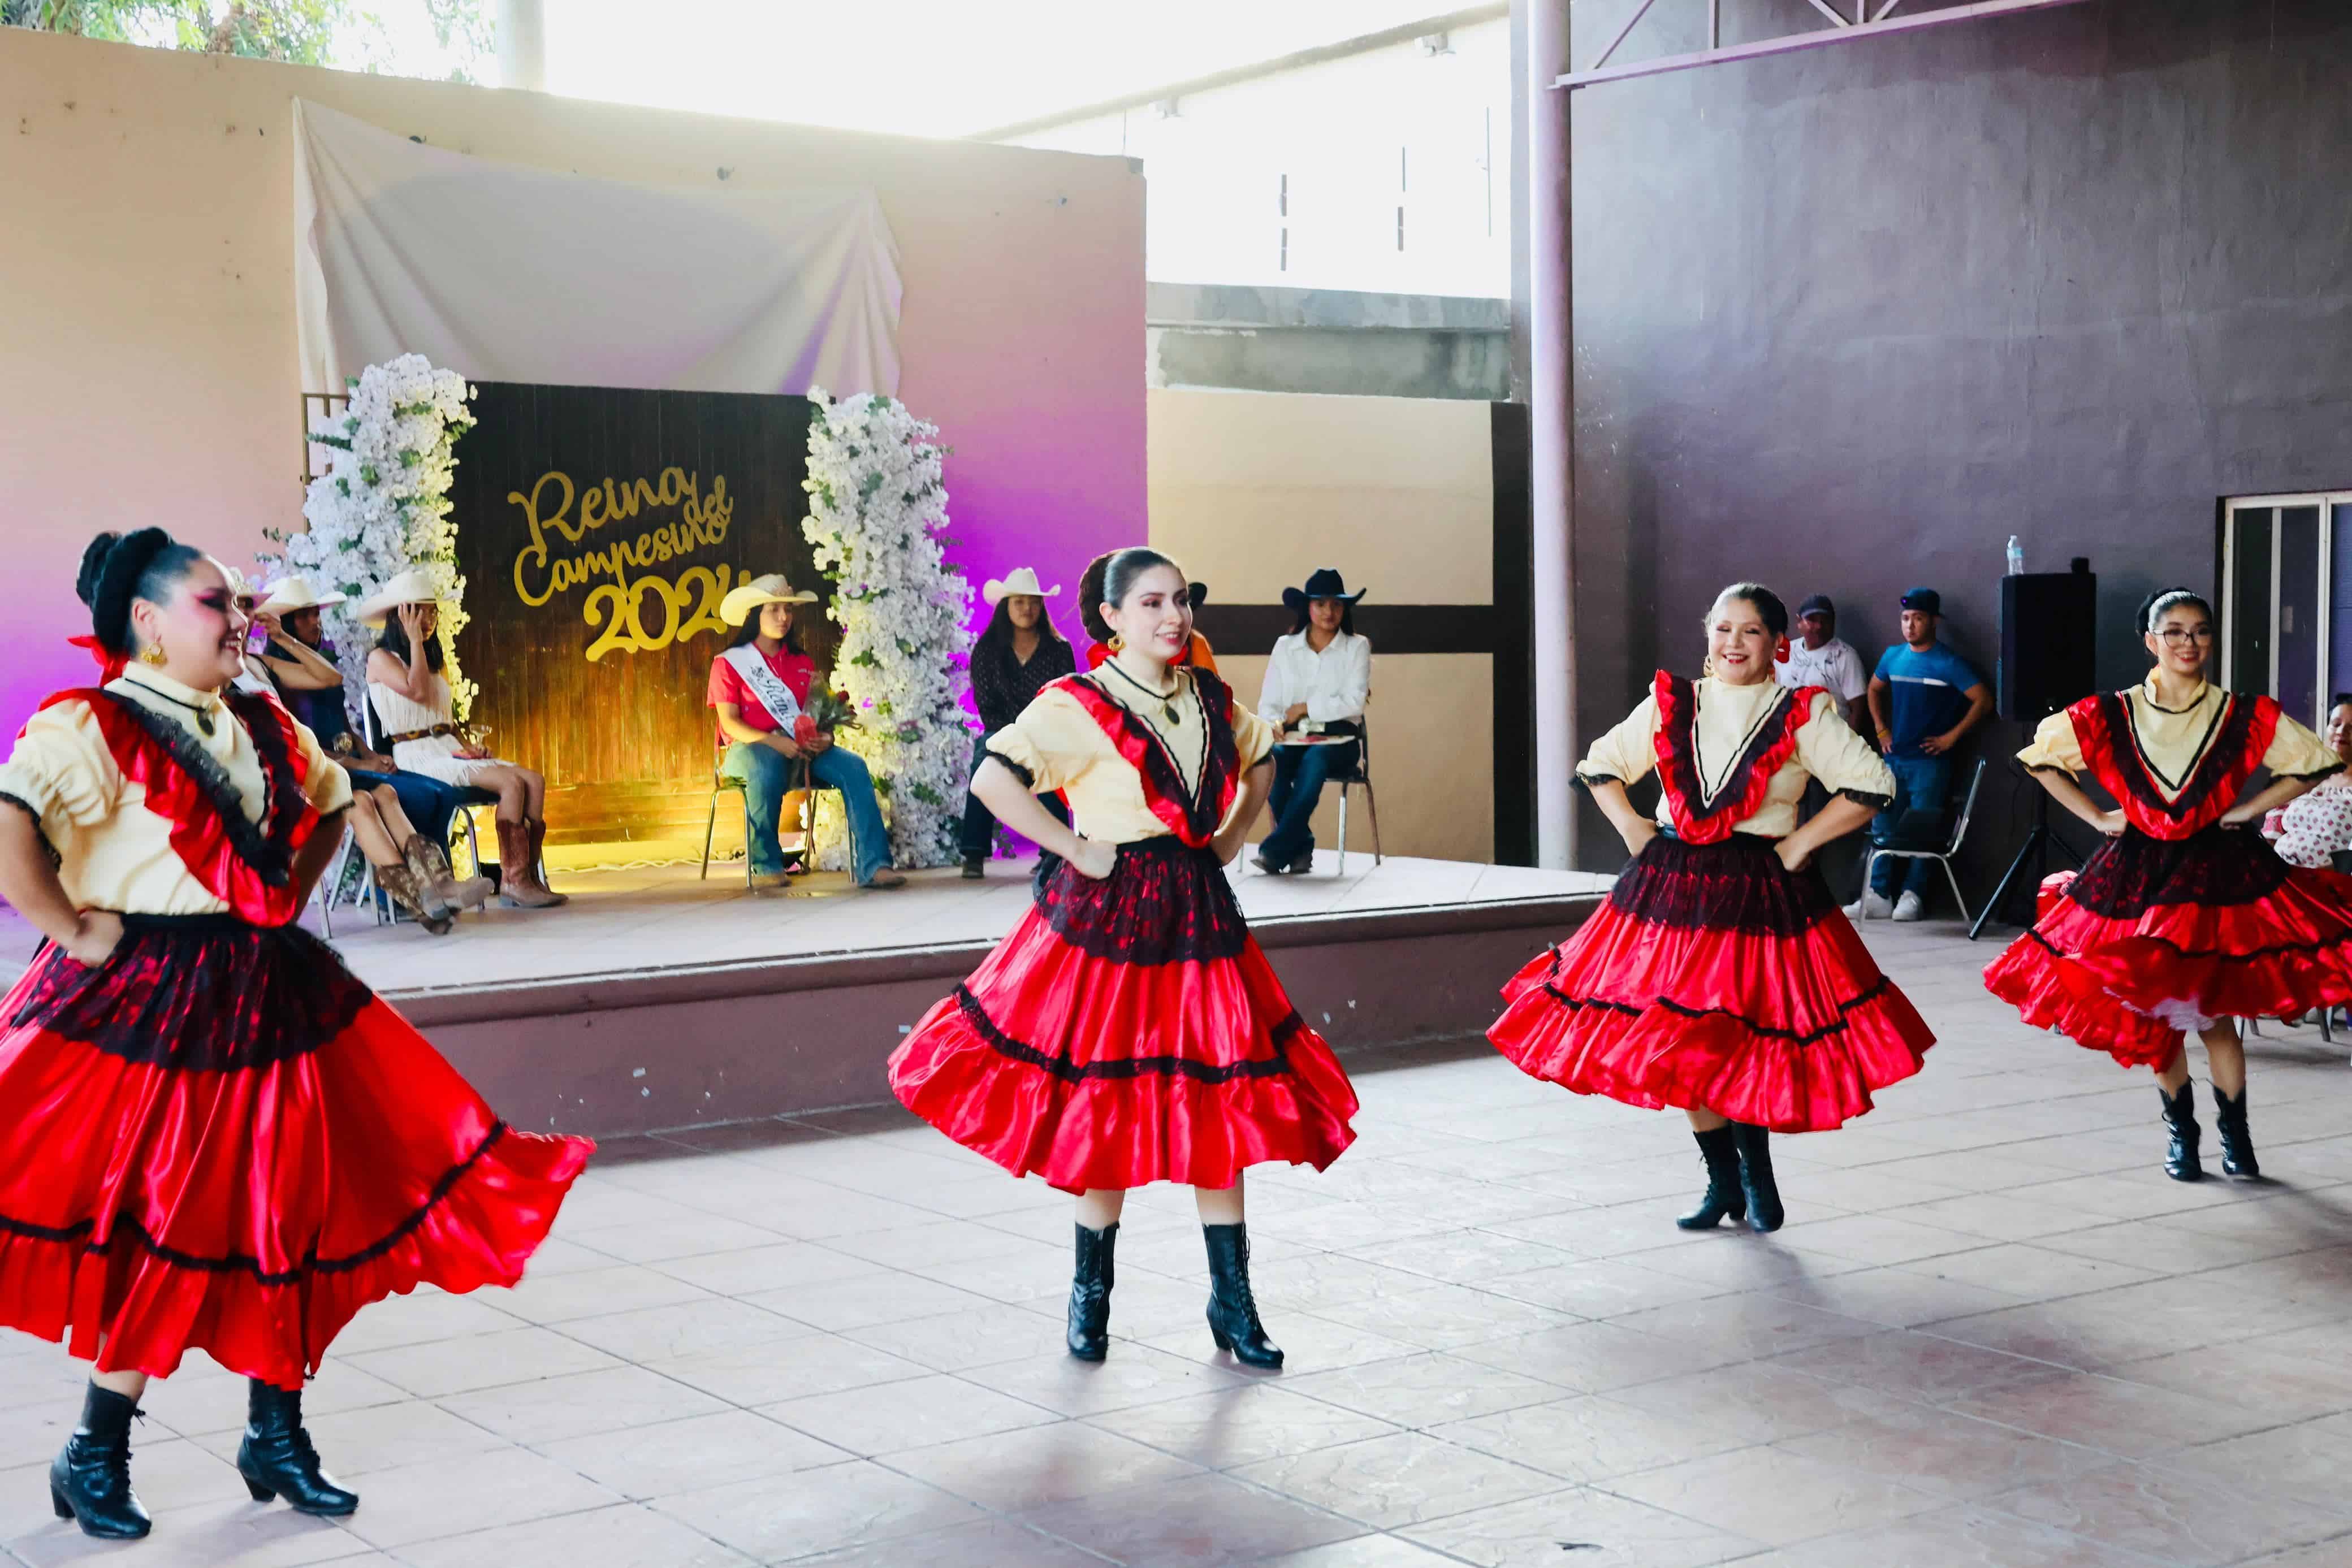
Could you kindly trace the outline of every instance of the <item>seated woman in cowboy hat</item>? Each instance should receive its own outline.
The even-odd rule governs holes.
[[[814,601],[816,595],[794,591],[782,573],[757,577],[731,591],[721,602],[721,618],[741,629],[729,648],[713,660],[706,701],[717,713],[721,775],[741,780],[751,826],[748,852],[754,886],[781,887],[787,880],[778,828],[793,761],[805,758],[814,786],[836,789],[843,797],[852,840],[853,880],[861,887],[882,889],[900,887],[906,879],[890,869],[891,849],[870,774],[862,758],[835,746],[833,736],[819,729],[802,741],[793,735],[814,675],[814,662],[801,649],[793,606]]]
[[[425,571],[412,568],[400,572],[379,592],[362,602],[357,615],[363,625],[380,630],[377,643],[367,657],[368,697],[385,733],[381,737],[399,770],[425,775],[451,786],[480,788],[497,792],[496,824],[499,848],[500,901],[510,907],[548,908],[569,901],[547,887],[538,869],[545,833],[545,780],[540,773],[492,756],[455,723],[452,695],[442,672],[446,658],[437,632],[438,588]]]
[[[974,699],[984,730],[974,749],[974,771],[986,756],[987,738],[1014,722],[1049,681],[1076,672],[1074,652],[1047,615],[1045,599],[1061,593],[1060,585],[1044,591],[1033,568],[1016,568],[1002,581],[992,580],[983,585],[982,597],[994,612],[973,646],[970,667]],[[963,877],[978,880],[991,853],[996,818],[977,795],[968,794],[961,837]],[[1047,795],[1040,800],[1058,820],[1067,822],[1066,810],[1058,795]]]
[[[323,632],[321,611],[347,600],[340,591],[315,590],[300,573],[283,577],[250,612],[268,638],[247,668],[258,671],[289,710],[315,734],[322,750],[342,763],[353,784],[353,834],[385,892],[413,913],[426,930],[439,936],[452,929],[456,913],[481,905],[493,891],[487,878],[455,879],[445,847],[461,797],[457,788],[420,774],[399,771],[390,758],[370,751],[349,727],[342,673]]]
[[[1257,712],[1284,734],[1286,744],[1277,747],[1270,804],[1276,821],[1253,862],[1268,874],[1311,871],[1313,860],[1312,815],[1328,778],[1354,768],[1360,749],[1358,741],[1324,738],[1359,735],[1369,697],[1371,650],[1369,640],[1352,631],[1352,607],[1365,591],[1348,593],[1340,572],[1326,567],[1312,573],[1303,588],[1285,588],[1284,601],[1296,616],[1295,632],[1277,640],[1266,670]]]

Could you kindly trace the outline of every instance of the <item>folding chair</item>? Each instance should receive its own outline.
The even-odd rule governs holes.
[[[736,792],[742,803],[746,889],[755,886],[749,852],[753,827],[744,780],[723,773],[725,752],[721,747],[713,764],[711,790],[709,797],[705,841],[698,880],[707,880],[713,848],[718,799],[722,792]],[[793,778],[786,792],[787,798],[795,793],[802,797],[799,828],[788,832],[779,821],[779,840],[789,862],[796,855],[803,869],[806,869],[809,841],[814,827],[814,794],[832,788],[814,785],[810,759],[804,756],[794,759]]]
[[[1345,772],[1335,772],[1328,776],[1327,782],[1339,784],[1341,789],[1338,830],[1338,874],[1344,874],[1347,851],[1349,790],[1361,788],[1365,795],[1374,841],[1375,866],[1381,864],[1382,857],[1375,795],[1369,773],[1369,720],[1360,720],[1357,737],[1358,754],[1354,766]]]
[[[1943,868],[1964,923],[1971,917],[1950,862],[1960,849],[1969,827],[1986,765],[1984,758],[1977,759],[1948,841],[1941,849],[1913,849],[1872,845],[1867,853],[1863,870],[1863,886],[1869,889],[1875,860],[1882,857],[1900,859],[1923,859],[1935,861]]]

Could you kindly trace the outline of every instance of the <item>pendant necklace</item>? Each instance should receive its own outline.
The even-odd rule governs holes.
[[[1108,662],[1108,666],[1138,690],[1160,702],[1168,724],[1172,727],[1181,725],[1181,715],[1174,700],[1181,689],[1181,677],[1176,687],[1166,693],[1156,692],[1128,673],[1113,660]]]
[[[194,714],[195,725],[203,736],[208,739],[215,735],[215,723],[209,706],[188,703],[141,682],[142,690]]]

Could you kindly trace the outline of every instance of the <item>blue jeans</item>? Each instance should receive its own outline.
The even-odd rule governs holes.
[[[354,790],[388,786],[394,790],[403,813],[429,843],[446,845],[454,817],[460,803],[461,792],[457,788],[422,775],[402,771],[383,774],[353,768],[348,770]]]
[[[1354,742],[1336,742],[1317,746],[1278,747],[1275,754],[1276,771],[1269,801],[1276,823],[1260,847],[1259,855],[1273,865],[1286,865],[1314,849],[1310,821],[1325,785],[1333,772],[1349,772],[1355,766],[1359,748]]]
[[[784,870],[779,831],[782,801],[791,786],[794,762],[770,747],[731,743],[721,764],[722,776],[742,780],[751,827],[748,849],[751,869],[756,874],[775,874]],[[844,801],[852,841],[854,881],[862,887],[891,862],[891,851],[869,772],[862,758],[836,745],[809,760],[813,785],[839,790]]]
[[[1910,849],[1942,849],[1955,768],[1949,756],[1889,757],[1886,761],[1896,780],[1895,799],[1874,821],[1870,836],[1874,846]],[[1882,858],[1873,865],[1872,889],[1890,901],[1904,892],[1917,894],[1925,904],[1935,879],[1935,864],[1928,860]]]
[[[968,861],[988,859],[992,852],[996,817],[976,795],[969,792],[961,826],[960,845],[962,857]],[[1067,826],[1069,815],[1057,793],[1048,793],[1037,797],[1040,804],[1055,818]],[[987,740],[996,731],[991,730],[980,737],[975,744],[971,770],[974,775],[988,756]]]

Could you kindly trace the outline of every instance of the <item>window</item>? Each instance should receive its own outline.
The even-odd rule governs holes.
[[[2276,697],[2288,716],[2316,729],[2325,723],[2326,698],[2335,691],[2352,688],[2352,492],[2233,498],[2224,507],[2221,684],[2234,690],[2263,692]]]

